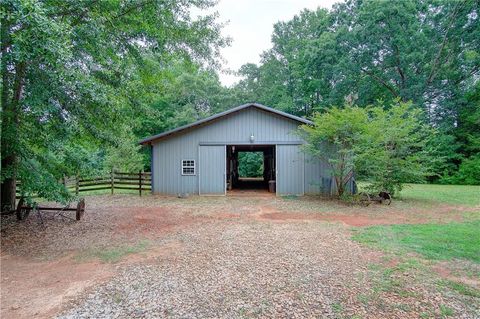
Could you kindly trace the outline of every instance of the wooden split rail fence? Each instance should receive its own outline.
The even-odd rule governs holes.
[[[111,194],[114,194],[115,189],[138,191],[140,196],[146,191],[150,192],[152,181],[150,172],[144,172],[140,171],[137,173],[120,172],[112,171],[109,176],[105,176],[93,178],[81,179],[80,178],[66,179],[64,183],[66,187],[77,194],[84,192],[102,190],[111,190]]]
[[[77,177],[71,178],[63,178],[63,184],[71,191],[78,195],[79,193],[93,191],[106,190],[110,190],[112,195],[116,190],[128,190],[137,191],[141,197],[143,192],[151,192],[152,186],[152,180],[151,173],[140,171],[136,173],[120,172],[112,171],[109,175],[89,178],[81,178]],[[21,183],[17,182],[17,193],[21,187]],[[16,197],[20,197],[18,193]]]

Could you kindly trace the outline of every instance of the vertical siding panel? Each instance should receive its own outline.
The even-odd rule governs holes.
[[[165,181],[166,183],[165,168],[166,163],[164,160],[163,161],[165,152],[163,144],[157,144],[158,146],[159,151],[157,155],[157,162],[160,167],[159,185],[159,191],[160,193],[165,192]]]
[[[249,138],[251,134],[255,134],[253,127],[253,125],[255,122],[255,114],[250,110],[249,109],[249,113],[244,115],[247,115],[248,117],[244,119],[248,124],[248,129],[249,127],[247,134],[244,138],[249,140]],[[249,118],[250,120],[247,119]]]
[[[321,161],[306,154],[305,157],[305,194],[318,194],[322,192],[323,183],[322,178],[325,177],[324,172]]]
[[[265,113],[259,113],[260,117],[258,125],[260,132],[259,132],[261,136],[260,135],[261,140],[267,141],[271,141],[272,140],[268,138],[267,133],[267,126],[262,124],[262,123],[266,123],[266,120]]]
[[[265,141],[264,135],[263,134],[263,130],[265,126],[260,124],[260,123],[264,123],[263,113],[257,113],[256,116],[255,126],[256,132],[256,140],[261,141]]]
[[[158,144],[153,144],[152,147],[152,153],[154,154],[152,160],[152,182],[153,188],[152,186],[153,193],[158,193],[159,191],[160,185],[159,187],[158,183],[160,181],[159,174],[160,169],[161,169],[158,163],[158,158],[159,158],[158,154],[158,150],[159,150]]]
[[[159,162],[160,157],[159,152],[160,154],[160,144],[153,144],[153,147],[155,154],[153,165],[155,165],[154,169],[153,167],[154,173],[152,176],[152,183],[155,184],[155,193],[157,193],[161,192],[161,182],[162,168],[160,160]]]
[[[255,121],[255,114],[252,113],[250,109],[248,114],[246,114],[247,116],[250,120],[247,120],[247,118],[244,118],[244,122],[245,120],[248,124],[248,131],[244,138],[248,140],[249,140],[249,136],[252,134],[256,134],[255,133],[253,129],[253,125]]]
[[[170,148],[173,154],[173,155],[170,159],[170,163],[169,165],[170,169],[168,169],[168,167],[166,172],[169,177],[168,176],[169,185],[171,182],[171,188],[172,186],[171,192],[175,194],[179,193],[178,192],[177,186],[179,182],[179,179],[176,174],[178,157],[177,146],[177,145],[180,145],[171,141],[170,140],[169,146],[170,144],[169,150]]]
[[[174,160],[176,155],[174,149],[171,148],[175,146],[169,140],[165,145],[165,151],[170,150],[171,155],[167,155],[167,165],[165,168],[165,188],[168,193],[175,193],[175,180],[172,179],[171,175],[170,175],[172,170],[174,170],[173,161]]]
[[[177,154],[178,156],[176,149],[177,144],[172,142],[173,141],[169,141],[167,145],[168,145],[168,148],[172,154],[173,155],[169,157],[169,163],[167,169],[166,168],[167,182],[167,188],[169,191],[169,193],[177,194],[177,184],[178,180],[175,175],[174,172],[175,172],[177,165],[176,167],[175,161],[178,159]],[[169,166],[170,169],[168,169]]]
[[[276,127],[276,134],[275,138],[276,140],[280,140],[282,134],[280,133],[284,131],[285,124],[284,122],[280,122],[279,124],[273,126]],[[285,132],[284,140],[287,140],[287,132]],[[269,120],[272,121],[272,119]]]
[[[164,144],[160,143],[159,142],[156,146],[158,150],[157,157],[157,162],[160,169],[156,170],[159,172],[158,181],[159,187],[158,192],[161,193],[165,192],[165,188],[164,186],[165,180],[165,176],[164,171],[166,163],[166,158],[164,154]]]
[[[162,174],[161,178],[162,188],[162,192],[167,192],[167,183],[168,179],[167,174],[167,170],[166,172],[169,163],[168,162],[168,155],[167,157],[167,161],[162,161]],[[165,156],[166,156],[166,145],[163,144],[161,150],[159,161]]]
[[[242,127],[241,123],[244,121],[240,121],[236,123],[233,124],[238,128],[237,135],[234,141],[240,141],[241,139],[242,132],[246,129],[246,125],[244,124]]]
[[[162,189],[161,192],[166,192],[168,191],[166,186],[167,184],[167,180],[166,169],[168,166],[168,156],[166,156],[166,145],[164,144],[162,144],[159,160],[162,164],[161,165],[162,169],[161,172],[162,174],[160,178],[160,181],[162,185],[161,188]],[[167,159],[166,161],[162,161],[161,159],[165,158]]]
[[[243,120],[238,120],[238,122],[236,121],[231,121],[233,122],[232,124],[236,127],[238,128],[237,135],[236,137],[235,135],[235,140],[233,141],[238,141],[242,139],[242,133],[246,130],[248,130],[248,127],[246,123],[244,123],[242,127],[241,123],[246,122]],[[239,119],[239,118],[240,117],[236,118]]]
[[[272,118],[268,117],[266,122],[270,125],[267,126],[272,129],[270,129],[270,134],[269,139],[273,140],[271,141],[275,141],[279,140],[278,137],[278,131],[280,128],[280,126],[278,125],[272,125],[271,123],[271,119]]]
[[[263,114],[262,123],[266,123],[263,126],[263,131],[264,139],[267,141],[275,141],[275,139],[273,139],[274,127],[269,124],[268,118],[267,114]]]

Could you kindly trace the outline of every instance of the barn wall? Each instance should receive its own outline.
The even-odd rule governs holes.
[[[215,121],[157,142],[153,144],[153,193],[176,194],[183,193],[198,194],[198,160],[199,144],[240,144],[250,143],[249,137],[252,133],[255,137],[255,144],[302,144],[303,142],[294,132],[299,127],[299,122],[252,107],[226,116]],[[304,168],[305,175],[309,178],[304,178],[305,188],[305,193],[316,193],[316,189],[312,183],[316,176],[320,178],[326,171],[320,163],[306,162]],[[182,159],[194,159],[197,164],[197,174],[193,176],[181,176],[181,163]]]
[[[308,154],[305,154],[305,162],[304,166],[305,170],[305,194],[323,194],[327,195],[330,194],[331,188],[332,179],[331,175],[331,171],[327,163],[317,158],[314,158]]]

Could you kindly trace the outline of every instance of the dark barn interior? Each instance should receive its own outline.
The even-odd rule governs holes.
[[[226,153],[227,157],[226,169],[227,173],[227,191],[238,190],[249,190],[268,191],[275,193],[275,146],[273,145],[227,145],[227,149]],[[248,178],[240,177],[239,172],[239,152],[263,152],[263,177],[257,178]]]

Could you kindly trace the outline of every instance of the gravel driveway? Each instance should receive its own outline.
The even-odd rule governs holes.
[[[147,259],[139,258],[111,265],[112,276],[90,287],[63,305],[58,318],[401,318],[440,317],[439,305],[448,305],[458,318],[475,318],[479,308],[453,295],[446,295],[434,289],[430,278],[417,278],[410,272],[399,274],[392,289],[383,288],[382,272],[371,270],[384,262],[383,253],[366,248],[351,240],[351,226],[342,222],[313,218],[312,211],[318,210],[328,214],[329,206],[315,208],[318,202],[272,198],[246,199],[218,198],[196,198],[183,201],[175,199],[148,198],[142,200],[130,198],[128,203],[115,210],[119,203],[102,202],[100,197],[87,216],[95,223],[94,233],[82,224],[68,226],[70,236],[74,227],[82,231],[82,237],[92,242],[97,234],[99,242],[121,240],[127,235],[148,240]],[[58,242],[59,230],[51,234],[46,229],[45,234],[51,243]],[[348,210],[342,214],[359,217]],[[46,246],[38,251],[47,251],[52,247]],[[282,219],[280,213],[290,218]]]
[[[178,250],[154,263],[123,268],[121,274],[86,298],[85,302],[65,314],[62,318],[94,317],[99,318],[124,317],[139,317],[156,318],[164,316],[179,318],[288,317],[302,317],[335,316],[335,304],[345,303],[344,296],[355,294],[358,286],[362,285],[359,273],[366,264],[365,251],[349,241],[340,227],[316,223],[246,223],[216,223],[202,226],[171,238],[182,243]]]

